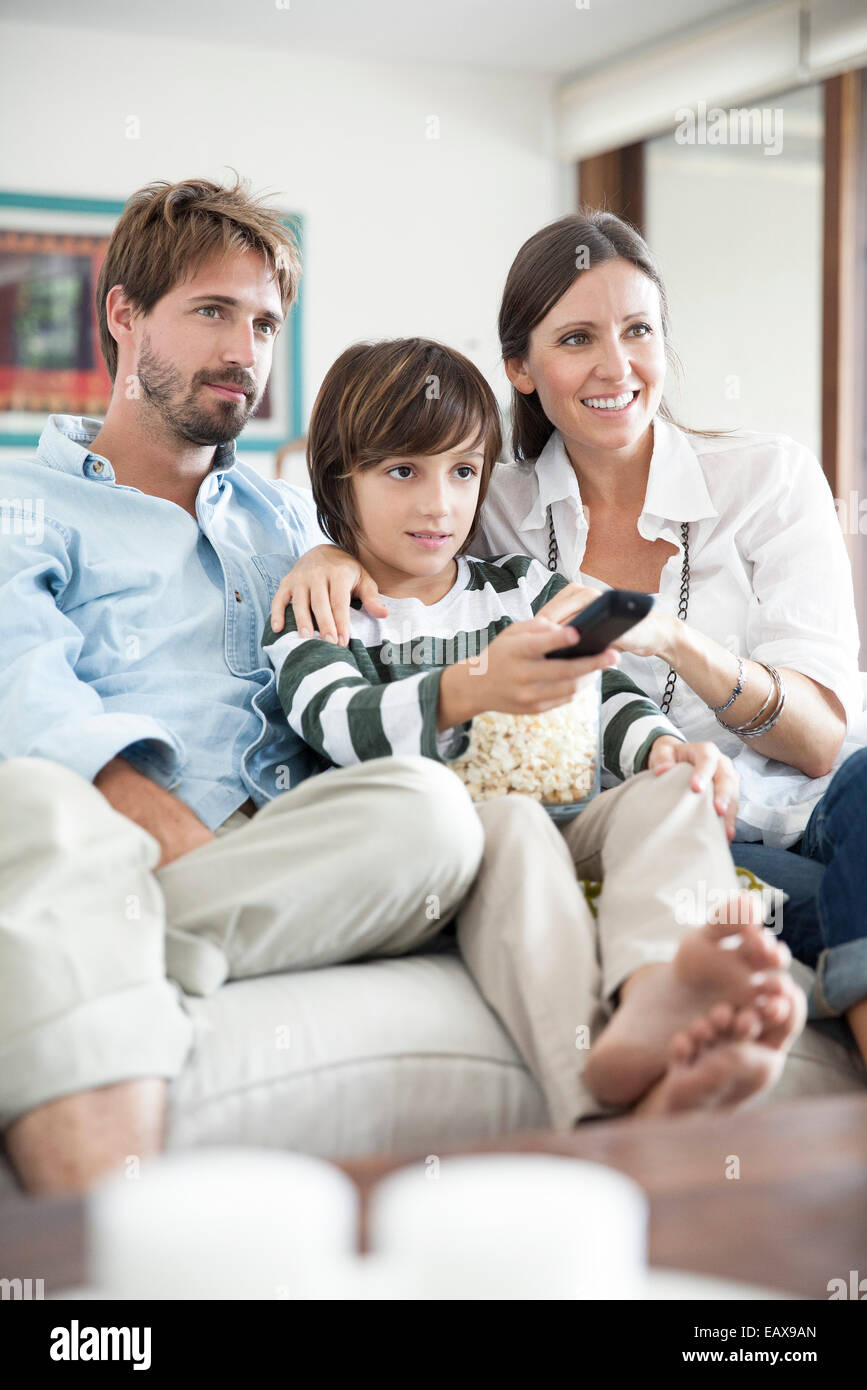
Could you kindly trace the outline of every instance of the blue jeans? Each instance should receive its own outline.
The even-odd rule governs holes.
[[[853,753],[838,769],[821,801],[815,806],[800,843],[785,851],[758,843],[732,842],[733,861],[789,895],[783,909],[782,936],[796,957],[816,971],[816,981],[810,1000],[810,1018],[835,1018],[867,995],[867,747]]]

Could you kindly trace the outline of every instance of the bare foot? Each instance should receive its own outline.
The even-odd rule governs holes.
[[[643,966],[633,973],[622,988],[620,1005],[589,1054],[583,1078],[598,1100],[608,1106],[625,1106],[637,1102],[667,1070],[671,1039],[718,1003],[727,1002],[737,1009],[754,1003],[758,998],[792,997],[798,990],[785,971],[791,960],[790,951],[761,922],[762,905],[757,894],[736,893],[714,914],[706,925],[693,930],[681,943],[673,962]]]
[[[734,1108],[770,1089],[780,1079],[788,1049],[803,1027],[806,1014],[806,999],[798,988],[793,996],[777,996],[760,1005],[737,1009],[723,1002],[671,1040],[668,1071],[632,1111],[643,1116],[680,1113],[693,1110]]]

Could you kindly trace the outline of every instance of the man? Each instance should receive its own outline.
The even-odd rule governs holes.
[[[101,346],[114,386],[104,422],[54,415],[42,433],[35,460],[0,465],[0,489],[11,520],[0,557],[0,1128],[20,1180],[30,1192],[83,1191],[128,1154],[149,1155],[161,1147],[167,1082],[180,1073],[195,1039],[183,994],[209,994],[227,979],[416,949],[447,924],[475,876],[482,852],[482,829],[462,784],[447,770],[424,758],[386,759],[321,775],[286,726],[259,642],[278,582],[300,554],[322,539],[309,493],[262,477],[236,459],[234,441],[262,398],[271,368],[274,341],[296,296],[301,267],[281,216],[251,197],[246,185],[191,181],[152,184],[132,196],[112,235],[96,290]],[[388,894],[382,892],[381,859],[389,852]],[[439,917],[431,921],[430,893],[439,898]]]

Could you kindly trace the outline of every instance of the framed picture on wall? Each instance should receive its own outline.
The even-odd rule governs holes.
[[[97,279],[109,236],[125,205],[118,201],[0,191],[0,447],[35,448],[48,414],[59,413],[104,418],[110,394],[110,380],[100,353],[95,294]],[[259,408],[239,438],[239,449],[272,451],[301,434],[301,305],[297,301],[275,344],[272,374]],[[301,219],[287,212],[283,219],[301,243]]]

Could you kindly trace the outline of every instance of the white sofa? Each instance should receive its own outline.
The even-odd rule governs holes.
[[[201,1028],[197,1051],[173,1088],[168,1138],[169,1147],[245,1142],[340,1158],[419,1147],[435,1153],[437,1143],[476,1139],[550,1124],[544,1097],[494,1013],[481,998],[452,941],[435,952],[231,983],[209,998],[191,1001]],[[776,1100],[857,1090],[867,1086],[867,1075],[847,1026],[834,1020],[808,1026],[795,1045],[781,1082],[772,1095]],[[798,980],[809,987],[810,971],[796,963]],[[288,1025],[288,1046],[281,1045]]]
[[[544,1097],[494,1013],[482,999],[463,965],[452,936],[442,936],[425,953],[231,982],[210,997],[187,999],[197,1026],[197,1041],[183,1072],[171,1086],[166,1139],[168,1149],[236,1143],[281,1148],[335,1158],[413,1150],[436,1151],[437,1145],[482,1139],[549,1124]],[[761,1103],[862,1090],[867,1084],[867,1073],[846,1023],[833,1020],[809,1025],[794,1045],[780,1084]],[[16,1185],[10,1166],[0,1158],[0,1194]],[[795,961],[793,974],[809,993],[813,973]]]
[[[444,937],[427,953],[231,983],[209,998],[189,1000],[200,1026],[197,1050],[172,1089],[167,1146],[242,1143],[280,1147],[336,1158],[409,1149],[435,1151],[437,1144],[481,1139],[549,1124],[544,1097],[497,1018],[479,994],[464,967],[452,937]],[[838,1020],[809,1024],[794,1045],[780,1084],[761,1103],[863,1090],[867,1074],[847,1024]],[[809,994],[813,972],[794,961],[792,973]],[[854,735],[867,744],[867,712]]]
[[[451,938],[443,938],[436,949],[420,954],[231,982],[209,998],[188,1000],[197,1022],[197,1042],[185,1069],[171,1087],[166,1147],[181,1149],[200,1145],[237,1144],[276,1147],[336,1158],[412,1149],[435,1153],[439,1144],[482,1139],[549,1124],[544,1097],[497,1019],[476,991]],[[845,1026],[834,1021],[809,1026],[795,1045],[782,1080],[769,1101],[858,1090],[867,1085],[867,1075]],[[16,1186],[10,1167],[0,1165],[0,1193]],[[809,972],[796,964],[798,979],[809,984]]]

